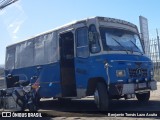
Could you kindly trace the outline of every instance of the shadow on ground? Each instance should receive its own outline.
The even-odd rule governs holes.
[[[91,117],[89,116],[96,117],[103,117],[108,116],[107,113],[108,112],[99,112],[93,100],[68,100],[64,101],[52,100],[48,100],[46,101],[42,101],[41,103],[39,112],[45,113],[52,116],[57,117],[65,117],[63,116],[71,117],[75,117],[79,116],[84,117]],[[136,100],[135,99],[133,100],[115,100],[111,101],[110,105],[109,112],[113,113],[117,113],[124,112],[122,113],[129,112],[139,112],[137,111],[151,112],[160,111],[160,106],[159,108],[160,102],[160,101],[152,100],[147,103],[140,103]]]

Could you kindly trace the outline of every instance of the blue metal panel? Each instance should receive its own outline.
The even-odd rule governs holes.
[[[75,58],[75,72],[76,86],[78,88],[86,88],[87,87],[87,83],[89,78],[90,70],[90,65],[91,67],[89,60],[90,62],[89,58]]]
[[[75,72],[76,84],[77,88],[87,88],[87,84],[89,79],[91,78],[100,77],[104,78],[107,83],[107,78],[106,70],[104,66],[106,61],[113,67],[109,67],[109,71],[110,83],[117,83],[117,80],[122,79],[123,79],[125,83],[128,81],[129,75],[128,70],[129,68],[136,69],[139,67],[147,69],[147,74],[148,74],[147,78],[150,79],[150,69],[152,69],[152,63],[147,61],[150,61],[150,59],[144,56],[139,55],[127,54],[129,55],[121,54],[105,54],[107,55],[102,55],[94,56],[86,58],[75,58]],[[40,96],[43,97],[53,97],[57,95],[61,94],[60,73],[60,67],[58,62],[53,64],[41,65],[42,68],[40,74]],[[6,70],[6,75],[9,73],[15,75],[21,74],[25,74],[28,78],[29,79],[34,75],[35,75],[37,69],[37,65],[33,67],[22,68],[20,69]],[[116,70],[125,70],[126,72],[126,76],[122,78],[118,78],[116,75]],[[139,61],[141,64],[140,66],[136,65]],[[143,81],[145,80],[143,79],[138,78]],[[136,79],[135,77],[134,82]]]
[[[130,77],[128,72],[129,70],[129,68],[136,69],[140,67],[141,68],[143,68],[147,70],[147,74],[148,74],[147,78],[150,79],[149,71],[152,69],[152,64],[150,59],[144,56],[139,55],[127,54],[129,55],[123,54],[105,54],[107,55],[102,55],[90,57],[85,59],[86,58],[76,58],[75,62],[76,66],[75,71],[76,69],[76,80],[77,88],[85,88],[87,87],[87,83],[90,78],[101,77],[105,79],[107,84],[107,78],[106,70],[104,66],[106,61],[110,64],[109,70],[110,83],[117,83],[117,80],[123,80],[124,83],[128,82],[128,80]],[[116,70],[125,70],[126,72],[126,76],[121,78],[118,78],[116,75]],[[139,67],[136,63],[141,62],[141,64]],[[144,78],[138,78],[139,80],[144,81]],[[133,82],[137,81],[136,80],[136,78],[134,78]]]
[[[40,89],[39,93],[41,97],[53,97],[61,93],[60,78],[60,67],[58,62],[56,63],[44,65],[39,65],[41,66],[40,75],[39,73],[40,85]],[[6,76],[8,74],[16,75],[20,76],[20,79],[24,79],[26,78],[22,75],[26,75],[28,80],[30,80],[31,77],[37,75],[36,72],[37,74],[36,70],[37,72],[37,66],[33,66],[35,67],[29,67],[17,69],[10,70],[6,70],[5,72]]]

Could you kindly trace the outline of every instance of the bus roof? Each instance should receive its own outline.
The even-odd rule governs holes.
[[[63,25],[47,31],[45,32],[43,32],[34,36],[28,38],[13,44],[7,46],[7,48],[23,42],[29,40],[30,40],[39,36],[53,32],[67,27],[80,23],[83,23],[87,21],[88,20],[92,19],[96,19],[100,21],[111,22],[117,22],[122,24],[126,24],[133,27],[136,27],[136,25],[134,25],[134,24],[127,21],[126,21],[119,19],[106,17],[94,16],[96,17],[91,17],[79,20],[73,21]]]

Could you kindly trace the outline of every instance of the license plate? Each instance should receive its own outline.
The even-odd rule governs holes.
[[[146,86],[147,88],[146,83],[139,83],[138,86],[140,88],[146,88]]]

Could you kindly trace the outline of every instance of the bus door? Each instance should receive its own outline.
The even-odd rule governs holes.
[[[76,81],[77,93],[77,97],[80,98],[84,96],[85,96],[85,92],[87,87],[89,72],[90,68],[89,55],[89,49],[88,32],[88,28],[86,27],[81,27],[76,30],[76,52],[75,63]]]
[[[60,47],[60,64],[61,80],[61,85],[62,93],[62,97],[75,97],[77,95],[76,90],[75,73],[74,56],[74,37],[72,32],[64,32],[66,33],[61,33],[59,37],[60,45],[59,43]]]

